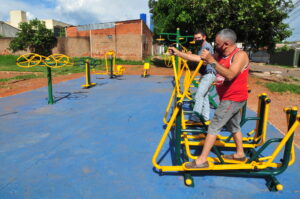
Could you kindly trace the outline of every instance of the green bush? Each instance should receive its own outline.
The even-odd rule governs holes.
[[[276,47],[275,52],[285,52],[288,51],[293,49],[286,45],[283,46],[279,48],[277,48]]]

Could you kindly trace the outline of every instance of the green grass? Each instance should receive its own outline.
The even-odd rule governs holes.
[[[124,60],[122,59],[116,58],[116,64],[119,65],[125,64],[126,65],[143,65],[144,62],[142,61],[126,60]],[[105,63],[105,60],[103,60],[103,63]]]
[[[13,55],[1,55],[0,58],[0,71],[12,71],[29,72],[43,72],[44,70],[44,68],[43,67],[39,67],[23,68],[19,67],[16,65],[16,61],[18,57],[19,56]]]
[[[38,75],[32,74],[29,74],[25,75],[21,75],[9,78],[6,78],[0,79],[0,82],[6,82],[14,80],[23,80],[37,78],[45,77],[45,75]]]
[[[270,91],[274,92],[278,92],[282,93],[287,92],[293,93],[300,94],[300,85],[293,84],[279,83],[265,83],[265,87],[267,87]]]
[[[298,81],[296,82],[300,81],[300,79],[296,77],[292,76],[289,76],[290,79],[294,81]]]
[[[12,55],[1,55],[0,58],[0,71],[10,71],[31,72],[43,72],[47,69],[44,67],[38,66],[27,68],[18,67],[16,64],[16,59],[17,61],[18,56]],[[75,62],[76,63],[72,66],[67,66],[59,68],[53,69],[52,70],[53,75],[63,75],[76,73],[85,72],[85,65],[83,61],[87,59],[92,59],[88,57],[76,57],[71,60]],[[124,60],[117,58],[116,61],[116,65],[123,65],[121,64],[130,65],[143,65],[143,61]],[[96,65],[95,69],[98,70],[104,70],[105,68],[105,60],[103,59],[96,59]],[[84,60],[81,62],[80,64],[80,60]],[[109,61],[108,64],[110,64]],[[92,68],[94,68],[93,65]]]

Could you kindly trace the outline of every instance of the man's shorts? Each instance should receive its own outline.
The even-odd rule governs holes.
[[[241,102],[237,102],[226,100],[222,101],[221,101],[217,109],[216,110],[212,120],[209,126],[208,131],[209,134],[218,135],[221,130],[225,125],[227,129],[227,131],[228,131],[232,133],[240,132],[241,131],[240,126],[241,116],[240,109],[245,105],[246,101]]]

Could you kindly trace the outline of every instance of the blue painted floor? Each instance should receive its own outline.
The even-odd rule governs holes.
[[[299,150],[296,149],[297,158],[295,163],[284,173],[278,176],[279,181],[284,185],[284,190],[280,192],[270,192],[265,185],[266,181],[260,178],[227,177],[223,176],[201,176],[195,177],[195,188],[185,187],[182,175],[165,175],[161,176],[154,172],[151,159],[164,130],[162,119],[172,90],[171,77],[157,76],[151,76],[146,79],[136,76],[125,76],[119,80],[103,77],[92,80],[98,85],[90,89],[79,88],[85,82],[84,78],[69,81],[54,85],[54,93],[57,102],[53,105],[47,105],[47,87],[0,99],[0,199],[64,199],[131,198],[170,198],[174,199],[191,198],[289,198],[300,198],[300,171]],[[268,126],[268,137],[282,137],[274,127]],[[249,123],[242,128],[243,132],[248,132],[254,128],[254,124]],[[164,163],[171,163],[171,156],[168,152],[163,159]],[[161,155],[168,150],[168,146],[164,146]],[[254,116],[254,112],[248,111],[249,116]]]

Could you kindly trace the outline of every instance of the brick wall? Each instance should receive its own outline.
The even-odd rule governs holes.
[[[153,37],[152,33],[146,24],[143,23],[143,35],[142,39],[143,51],[143,59],[147,57],[152,55],[153,51]]]
[[[58,38],[58,42],[57,45],[52,51],[53,54],[57,53],[60,54],[64,54],[71,57],[75,57],[90,56],[90,44],[89,37],[80,37],[68,38],[60,37],[62,38]]]
[[[141,60],[151,55],[152,53],[152,34],[148,27],[144,24],[142,20],[129,20],[131,21],[116,22],[115,28],[100,29],[88,31],[78,31],[77,27],[68,27],[66,31],[67,38],[58,38],[58,45],[53,50],[53,54],[55,53],[64,54],[73,57],[90,56],[103,58],[106,52],[111,50],[115,51],[118,58],[129,60]],[[0,38],[0,54],[12,54],[8,49],[11,38]],[[19,51],[13,54],[19,55],[24,54],[29,52]]]
[[[91,49],[93,57],[104,57],[105,53],[112,50],[116,52],[116,57],[129,60],[141,60],[148,56],[150,56],[152,52],[152,34],[148,27],[140,20],[131,20],[129,21],[116,22],[113,28],[100,29],[94,30],[78,31],[77,27],[71,27],[67,28],[66,33],[67,37],[90,37],[91,34]]]
[[[14,38],[0,38],[0,55],[6,55],[11,54],[16,55],[20,55],[28,53],[29,52],[23,51],[18,51],[14,53],[8,49],[9,47],[9,45],[11,41]]]

